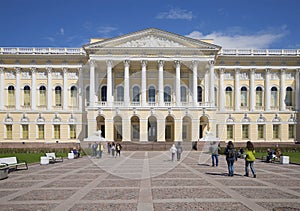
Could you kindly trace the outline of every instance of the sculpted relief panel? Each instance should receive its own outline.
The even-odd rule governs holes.
[[[150,36],[143,37],[137,40],[132,40],[117,46],[118,47],[186,47],[182,45],[171,40],[165,39],[167,38],[157,37],[152,35],[148,35]]]

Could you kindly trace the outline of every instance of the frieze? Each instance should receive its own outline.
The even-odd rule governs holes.
[[[165,39],[167,38],[157,37],[152,35],[148,35],[150,36],[143,37],[137,40],[128,41],[128,42],[119,45],[116,47],[186,47],[182,45],[171,40]]]
[[[37,78],[40,79],[47,79],[47,72],[45,71],[38,71],[37,74]]]
[[[76,72],[69,72],[68,75],[68,79],[78,79],[78,73]]]
[[[23,71],[21,74],[21,78],[24,79],[30,79],[31,77],[31,75],[29,71]]]
[[[264,80],[264,73],[255,73],[255,80]]]
[[[5,72],[5,75],[6,79],[15,79],[16,77],[16,73],[13,71],[9,71]]]

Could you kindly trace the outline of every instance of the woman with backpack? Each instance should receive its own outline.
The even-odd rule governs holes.
[[[254,178],[256,178],[256,173],[254,168],[255,154],[254,146],[252,142],[250,141],[248,141],[246,145],[245,154],[246,155],[245,160],[245,176],[249,177],[249,172],[248,168],[250,164],[250,168]]]
[[[234,174],[234,163],[237,159],[237,154],[236,149],[235,149],[232,141],[229,141],[226,148],[225,149],[224,154],[226,155],[226,159],[228,167],[228,176],[233,176]]]

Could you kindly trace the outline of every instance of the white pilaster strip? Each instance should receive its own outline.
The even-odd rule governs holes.
[[[142,102],[142,106],[146,106],[146,91],[147,93],[146,89],[147,85],[146,72],[147,61],[143,60],[141,61],[142,65],[142,71],[141,86],[141,90],[142,94],[141,92]]]
[[[78,67],[79,86],[78,91],[78,107],[80,111],[82,110],[83,96],[83,71],[82,73],[83,69],[81,66],[79,69]]]
[[[176,105],[178,105],[179,107],[181,100],[180,97],[181,99],[180,84],[181,86],[180,82],[181,84],[180,79],[180,65],[181,65],[180,61],[176,60],[175,62],[176,72],[175,88],[176,88],[175,92],[176,100]]]
[[[129,70],[130,62],[129,60],[125,60],[124,63],[124,102],[125,106],[129,106],[130,102],[129,85]]]
[[[47,87],[47,108],[48,110],[52,110],[52,67],[48,67],[46,68],[47,70],[48,79],[47,82],[48,86]]]
[[[251,69],[250,72],[250,111],[254,111],[255,109],[255,87],[254,83],[255,79],[255,69]]]
[[[36,68],[32,67],[31,69],[32,77],[32,85],[31,83],[32,89],[31,95],[32,109],[35,110],[36,110],[36,88],[37,90],[36,83]]]
[[[4,91],[4,67],[0,67],[0,91],[2,94],[0,96],[0,110],[4,110],[4,94],[2,93],[6,93]]]
[[[192,61],[193,67],[193,101],[194,105],[197,105],[198,98],[198,94],[197,90],[198,86],[198,63],[200,62],[196,61]]]
[[[90,100],[89,98],[90,104],[88,104],[92,107],[95,106],[95,61],[93,60],[91,60],[89,61],[90,65]]]
[[[285,69],[281,69],[280,82],[280,110],[283,111],[284,111],[286,107],[285,106],[285,74],[286,70]]]
[[[112,98],[113,100],[112,95],[112,62],[111,60],[107,60],[106,64],[107,62],[107,103],[110,107],[112,104]]]
[[[298,111],[299,113],[300,109],[300,69],[297,69],[296,72],[295,80],[296,86],[295,96],[295,100],[296,104],[295,102],[296,111]]]
[[[222,67],[222,70],[221,68],[219,72],[220,76],[219,84],[220,100],[220,110],[223,111],[225,110],[225,96],[224,81],[224,70]]]
[[[16,99],[16,110],[19,110],[20,108],[20,68],[15,68],[16,74],[16,97],[15,95]]]
[[[267,68],[266,70],[265,83],[265,110],[268,111],[270,110],[270,92],[271,94],[270,85],[270,73],[271,69]]]
[[[209,93],[210,100],[211,106],[213,106],[214,108],[215,104],[215,94],[214,90],[215,86],[215,79],[214,64],[214,60],[210,60],[212,61],[209,61],[210,75],[210,81],[209,86],[210,84]]]
[[[164,87],[163,79],[164,81],[163,76],[163,69],[164,61],[160,60],[158,61],[159,67],[159,77],[158,81],[159,85],[158,83],[159,95],[159,106],[163,106],[164,104],[164,89],[163,85]]]
[[[240,69],[236,69],[235,72],[235,109],[236,111],[240,110]]]
[[[67,85],[68,81],[67,83],[68,74],[68,70],[67,68],[63,68],[63,110],[67,110],[68,108],[68,83]]]

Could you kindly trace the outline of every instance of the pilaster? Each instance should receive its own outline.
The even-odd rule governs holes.
[[[224,71],[225,71],[224,69],[220,69],[219,72],[220,76],[219,83],[220,101],[220,110],[223,111],[225,110],[225,96],[224,81]]]
[[[164,81],[163,75],[163,71],[164,61],[160,60],[158,62],[159,71],[158,69],[159,76],[158,81],[159,85],[158,83],[159,95],[159,106],[163,106],[164,104],[164,86],[163,79]]]
[[[130,104],[129,86],[129,70],[130,62],[129,60],[125,60],[124,63],[124,102],[125,106],[129,106]]]
[[[270,93],[271,93],[270,86],[270,75],[271,69],[267,68],[269,69],[266,69],[265,84],[265,110],[268,111],[270,110],[270,96],[271,98]]]
[[[254,68],[250,70],[250,111],[254,111],[255,109],[255,87],[254,83],[255,79],[255,70]]]
[[[34,67],[31,68],[32,80],[31,84],[32,88],[31,97],[31,102],[33,103],[31,103],[33,111],[34,110],[36,110],[36,88],[37,90],[36,83],[36,68]]]
[[[20,95],[21,97],[20,92],[20,70],[21,72],[20,68],[15,68],[16,74],[16,97],[15,95],[16,99],[16,110],[19,110],[20,108]]]
[[[235,110],[238,111],[240,110],[240,69],[236,69],[235,72]]]
[[[181,64],[180,61],[176,60],[175,62],[176,74],[175,86],[176,90],[175,92],[176,100],[176,105],[179,106],[180,106],[181,99],[179,98],[181,98],[180,85],[181,85],[180,78],[180,70],[181,66],[180,68]]]
[[[4,67],[0,67],[0,91],[1,93],[5,93],[4,90]],[[0,97],[0,110],[4,110],[4,94],[1,94]]]
[[[210,82],[209,84],[210,86],[209,91],[209,95],[211,106],[215,107],[215,94],[214,90],[215,86],[215,79],[214,64],[215,63],[214,60],[210,60],[212,61],[209,61],[210,78]]]
[[[193,102],[195,106],[198,102],[198,91],[197,93],[198,87],[198,64],[199,62],[194,60],[193,62],[192,60],[193,76]]]
[[[52,110],[52,67],[48,67],[46,68],[47,70],[47,86],[48,84],[47,89],[47,108],[48,110]]]
[[[81,112],[82,111],[83,103],[83,71],[82,73],[83,69],[81,66],[79,69],[78,67],[79,86],[78,91],[78,108]]]
[[[113,99],[112,95],[113,91],[112,93],[112,62],[111,60],[107,60],[106,62],[107,66],[107,103],[110,107],[112,104]]]
[[[141,98],[142,106],[146,106],[146,91],[147,93],[146,89],[147,85],[146,70],[147,66],[147,61],[143,60],[142,62],[141,60],[142,66],[142,71],[141,86]],[[146,138],[145,140],[147,140]]]
[[[286,107],[285,104],[285,75],[286,71],[285,69],[281,69],[280,80],[280,111],[284,111]]]
[[[300,112],[300,69],[298,69],[296,70],[295,81],[296,86],[295,99],[295,103],[296,101],[295,105],[296,111]]]
[[[65,68],[64,66],[63,71],[63,110],[67,110],[68,108],[68,84],[67,80],[68,76],[68,68]]]
[[[92,107],[96,106],[95,105],[95,61],[93,60],[91,60],[89,61],[90,65],[90,100],[89,98],[90,104],[88,104]]]

